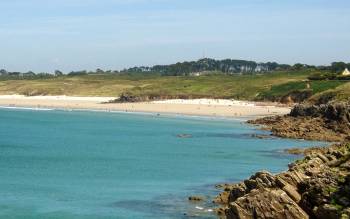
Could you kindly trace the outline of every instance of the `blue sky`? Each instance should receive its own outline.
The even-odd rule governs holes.
[[[188,60],[196,60],[204,56],[220,59],[227,58],[261,61],[274,61],[291,64],[298,62],[320,65],[340,60],[350,62],[350,0],[200,0],[0,0],[0,67],[13,71],[52,71],[60,69],[66,72],[74,70],[117,69],[139,65],[165,64]]]

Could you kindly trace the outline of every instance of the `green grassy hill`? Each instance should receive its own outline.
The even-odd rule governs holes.
[[[71,77],[65,76],[43,79],[8,80],[0,81],[0,94],[46,95],[96,96],[113,96],[117,97],[123,93],[139,96],[161,96],[178,97],[182,96],[195,97],[230,98],[249,100],[275,100],[292,92],[298,90],[303,90],[307,88],[307,77],[313,72],[307,71],[293,71],[285,72],[273,72],[260,75],[227,75],[220,73],[215,73],[204,76],[162,76],[149,74],[136,75],[97,74],[93,75],[84,75]],[[310,82],[310,88],[313,94],[319,94],[330,90],[348,89],[349,85],[344,81],[335,81],[316,81]]]

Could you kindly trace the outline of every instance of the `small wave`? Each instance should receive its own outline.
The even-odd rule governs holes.
[[[12,109],[23,110],[27,110],[42,111],[51,111],[55,109],[45,108],[39,108],[25,107],[21,107],[5,106],[0,106],[0,109]]]
[[[206,212],[213,212],[213,209],[209,208],[199,207],[201,206],[196,206],[195,209]]]

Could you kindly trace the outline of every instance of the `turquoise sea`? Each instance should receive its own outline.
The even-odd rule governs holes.
[[[318,145],[322,143],[273,138],[269,139],[252,138],[250,134],[265,133],[236,120],[178,116],[168,116],[76,111],[72,112],[55,110],[43,111],[12,109],[0,109],[0,218],[26,218],[186,218],[190,215],[198,215],[202,218],[215,218],[208,210],[213,207],[210,203],[210,197],[220,192],[213,186],[218,183],[239,181],[251,175],[256,171],[265,169],[275,173],[287,169],[287,164],[298,157],[283,154],[284,148]],[[186,200],[189,195],[203,194],[209,197],[209,202],[192,204]],[[192,138],[179,138],[177,134],[189,134]]]

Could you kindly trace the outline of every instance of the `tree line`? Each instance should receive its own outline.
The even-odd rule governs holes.
[[[114,70],[105,71],[101,69],[97,69],[94,71],[88,71],[84,70],[80,71],[73,71],[66,74],[59,70],[57,70],[53,73],[35,73],[31,71],[25,73],[17,72],[9,72],[4,69],[0,70],[0,76],[3,78],[47,78],[65,76],[77,76],[93,74],[153,74],[165,76],[182,76],[206,74],[209,72],[221,72],[225,74],[253,74],[277,71],[295,71],[311,69],[322,71],[328,71],[337,74],[341,72],[346,68],[350,68],[350,63],[340,62],[334,62],[329,66],[316,66],[298,63],[293,65],[281,64],[274,62],[259,63],[252,61],[228,59],[220,60],[205,58],[197,61],[183,62],[179,62],[175,64],[165,65],[157,65],[149,67],[145,66],[135,67],[124,69],[120,71]]]

